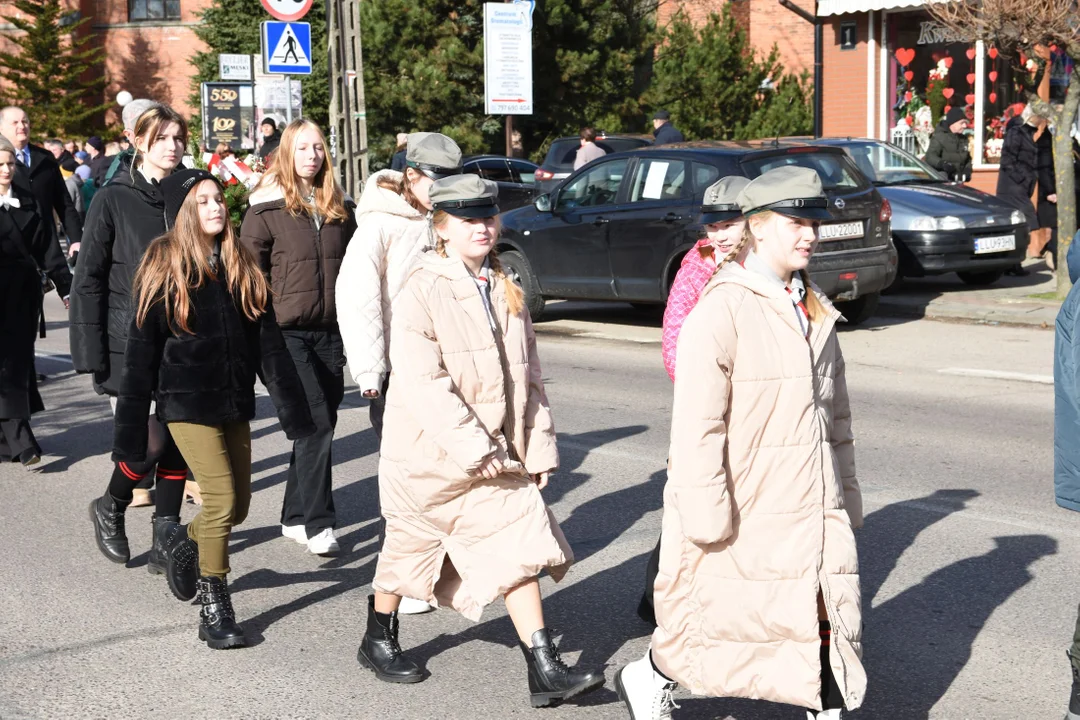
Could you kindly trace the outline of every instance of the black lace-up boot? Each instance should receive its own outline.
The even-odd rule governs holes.
[[[167,549],[173,534],[180,529],[180,516],[164,516],[158,517],[155,513],[152,517],[152,546],[148,556],[147,567],[150,574],[164,574],[167,569]]]
[[[130,559],[130,550],[125,531],[125,516],[126,504],[122,504],[116,501],[110,493],[106,492],[103,496],[92,501],[89,506],[89,515],[94,525],[96,540],[99,549],[105,557],[115,563],[124,564]]]
[[[231,598],[225,579],[205,576],[198,578],[196,582],[199,601],[201,605],[200,618],[199,639],[206,642],[209,648],[217,650],[245,646],[246,642],[242,628],[235,622],[235,613],[231,603]]]
[[[531,703],[533,707],[546,707],[599,688],[604,684],[604,675],[599,672],[586,672],[569,668],[562,660],[557,647],[553,642],[548,628],[542,628],[534,633],[531,638],[532,648],[526,647],[523,643],[519,643],[528,665],[528,674]]]
[[[424,674],[417,664],[405,657],[398,641],[399,624],[397,611],[387,614],[376,612],[374,605],[374,595],[369,595],[368,600],[367,629],[357,654],[358,662],[363,666],[373,670],[379,680],[394,683],[416,683],[424,680]]]
[[[176,598],[186,602],[192,600],[195,596],[197,591],[198,567],[198,545],[188,537],[187,526],[179,526],[170,536],[166,549],[167,558],[166,575],[170,589]]]

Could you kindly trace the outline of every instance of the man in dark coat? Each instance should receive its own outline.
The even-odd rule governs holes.
[[[17,171],[15,183],[32,192],[40,208],[51,238],[59,240],[53,213],[60,219],[69,242],[69,255],[78,252],[82,237],[82,220],[66,188],[64,179],[53,155],[50,151],[29,143],[30,128],[27,114],[21,108],[10,106],[0,110],[0,133],[10,140],[16,149]]]
[[[396,137],[396,150],[392,157],[391,162],[390,169],[399,172],[404,172],[406,168],[407,152],[407,145],[408,133],[398,133]]]
[[[671,116],[669,112],[665,110],[660,110],[655,113],[653,118],[654,132],[654,145],[662,145],[667,144],[680,143],[685,141],[684,135],[671,124]]]
[[[102,187],[106,181],[106,175],[112,162],[112,158],[105,155],[105,146],[103,140],[97,136],[92,136],[85,143],[86,152],[91,155],[91,159],[89,163],[92,179],[97,187]]]
[[[263,143],[256,153],[256,156],[260,158],[265,164],[269,164],[272,155],[278,147],[280,143],[280,134],[275,120],[271,117],[265,117],[260,124],[260,131],[263,136]]]
[[[971,178],[972,170],[972,161],[967,138],[963,133],[968,127],[968,121],[964,109],[956,107],[951,109],[935,130],[931,138],[930,143],[925,159],[930,166],[945,173],[950,180],[963,182]]]

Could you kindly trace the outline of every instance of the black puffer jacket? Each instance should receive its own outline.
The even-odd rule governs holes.
[[[209,280],[191,293],[191,334],[172,330],[166,320],[164,306],[160,301],[152,307],[141,328],[132,320],[128,335],[122,380],[116,409],[113,458],[117,462],[143,462],[147,444],[147,418],[152,398],[157,401],[156,415],[163,423],[182,422],[210,425],[248,421],[255,417],[254,383],[257,374],[263,380],[278,411],[280,422],[289,440],[315,433],[305,393],[270,304],[258,321],[251,321],[239,311],[222,274],[218,278]]]
[[[77,372],[94,374],[95,388],[101,393],[117,395],[132,307],[131,289],[135,272],[150,241],[165,233],[164,203],[159,187],[137,172],[117,175],[106,187],[96,192],[88,214],[71,296],[70,320],[70,345],[73,363]]]
[[[972,160],[966,135],[953,133],[943,121],[937,126],[932,137],[924,160],[932,167],[947,174],[950,180],[965,181],[971,178],[972,172]]]
[[[272,184],[253,193],[241,228],[240,241],[254,256],[271,283],[280,325],[287,329],[329,329],[337,326],[335,287],[347,246],[357,228],[352,203],[347,203],[348,217],[342,221],[316,223],[309,214],[294,215],[286,209],[284,197],[280,189]]]

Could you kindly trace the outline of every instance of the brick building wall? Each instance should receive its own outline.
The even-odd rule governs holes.
[[[146,97],[169,104],[187,117],[200,109],[187,103],[191,94],[190,81],[195,72],[188,59],[205,46],[195,37],[192,27],[198,23],[197,13],[209,6],[212,0],[180,0],[180,19],[167,21],[129,21],[128,0],[68,0],[65,7],[68,12],[78,11],[82,17],[91,19],[82,30],[93,37],[95,45],[105,48],[104,72],[109,81],[102,102],[113,101],[120,90],[128,90],[135,98]],[[11,25],[0,25],[0,50],[11,51],[16,46],[5,36],[14,31]],[[13,3],[0,1],[0,17],[16,14]],[[116,106],[106,114],[106,123],[120,123],[120,107]]]
[[[844,136],[865,137],[867,133],[867,120],[868,102],[867,91],[868,35],[867,31],[868,13],[862,13],[857,15],[837,16],[830,18],[823,28],[823,106],[822,131],[825,136]],[[841,49],[840,24],[855,21],[858,43],[854,49]]]
[[[711,13],[720,13],[725,2],[729,2],[734,16],[747,32],[751,44],[759,56],[766,56],[775,44],[779,52],[779,60],[787,73],[813,72],[814,33],[812,25],[774,0],[668,0],[660,5],[657,22],[663,27],[677,12],[682,11],[696,24],[703,24]],[[815,10],[815,0],[792,0],[800,7],[813,14]]]

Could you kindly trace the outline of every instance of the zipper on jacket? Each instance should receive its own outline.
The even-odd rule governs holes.
[[[323,263],[321,243],[321,228],[324,223],[317,223],[313,216],[310,219],[315,231],[316,269],[318,288],[318,301],[321,311],[318,315],[325,319],[326,312],[325,303],[325,283],[323,275]]]

